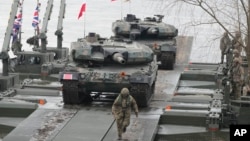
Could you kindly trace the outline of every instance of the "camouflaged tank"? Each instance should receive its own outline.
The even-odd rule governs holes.
[[[155,15],[155,17],[147,17],[143,20],[136,18],[136,16],[131,14],[127,14],[127,16],[122,20],[118,20],[112,23],[112,30],[116,37],[117,36],[121,36],[125,38],[128,38],[132,40],[135,40],[148,46],[152,49],[157,56],[157,60],[162,62],[159,66],[162,69],[166,69],[170,70],[174,69],[175,60],[176,56],[176,41],[175,37],[178,36],[178,29],[177,29],[172,25],[167,24],[163,22],[162,21],[162,20],[164,16],[162,15]]]
[[[156,58],[152,50],[148,47],[142,44],[128,40],[120,39],[118,38],[102,39],[96,34],[92,33],[87,37],[71,43],[71,61],[65,69],[64,71],[60,72],[59,77],[63,85],[63,100],[65,104],[77,104],[87,102],[94,100],[113,100],[118,95],[122,88],[126,87],[130,89],[130,94],[135,98],[139,106],[148,106],[154,92],[156,78],[158,67]]]

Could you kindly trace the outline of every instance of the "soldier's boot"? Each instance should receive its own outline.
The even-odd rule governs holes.
[[[126,127],[123,128],[123,133],[127,132],[126,131]]]
[[[122,140],[122,135],[118,135],[118,140]]]

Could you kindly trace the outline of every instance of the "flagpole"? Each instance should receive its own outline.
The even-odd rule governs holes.
[[[40,19],[38,18],[37,31],[37,35],[39,35],[39,29],[40,31],[39,27]],[[39,0],[37,0],[39,7],[38,16],[39,18],[40,10],[40,4]],[[39,41],[39,40],[38,39],[38,41]]]
[[[87,13],[86,15],[87,10],[85,9],[85,11],[84,15],[85,13],[84,18],[84,37],[85,39],[86,26],[86,17]],[[85,3],[87,6],[87,0],[85,2]],[[86,8],[88,6],[84,7]]]
[[[33,42],[34,47],[32,48],[38,48],[39,46],[39,39],[37,40],[38,42],[38,44],[35,44],[36,40],[37,36],[38,38],[39,32],[39,19],[40,5],[39,0],[37,0],[37,4],[36,9],[38,6],[38,21],[36,22],[38,22],[35,28],[34,29],[34,44]],[[36,45],[37,45],[37,46],[36,47]]]
[[[85,34],[86,30],[85,31],[86,25],[86,18],[85,20],[86,16],[86,12],[85,14],[84,19],[84,36],[85,38]]]
[[[122,1],[124,0],[120,0],[121,2],[121,21],[123,17],[123,15],[122,10],[123,12],[123,2]]]
[[[21,42],[21,36],[22,32],[21,34],[22,30],[21,32],[22,25],[23,15],[23,6],[24,0],[22,0],[22,3],[20,5],[20,9],[19,13],[21,10],[21,15],[22,13],[21,18],[21,23],[19,24],[21,24],[19,28],[19,37],[18,40],[20,44]]]
[[[36,36],[38,24],[35,29],[34,27],[34,36]],[[37,0],[37,7],[39,3],[39,0]],[[38,12],[38,18],[39,16],[39,10]],[[34,41],[35,43],[35,40]],[[35,44],[34,43],[34,45],[35,45]]]

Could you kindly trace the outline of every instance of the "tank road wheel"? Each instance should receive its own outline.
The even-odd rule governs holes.
[[[163,52],[160,58],[161,64],[160,68],[163,69],[169,70],[173,70],[174,68],[175,58],[173,53],[167,52]]]
[[[82,100],[82,96],[79,92],[78,87],[78,81],[64,81],[62,82],[63,84],[63,90],[62,92],[63,96],[63,100],[65,104],[80,104]]]
[[[152,88],[148,86],[150,85],[146,84],[132,84],[132,86],[130,90],[130,94],[134,97],[139,107],[147,107],[151,99],[153,93],[152,92]]]

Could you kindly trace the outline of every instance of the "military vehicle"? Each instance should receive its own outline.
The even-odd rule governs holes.
[[[17,63],[15,67],[14,71],[20,73],[22,77],[26,78],[31,76],[34,77],[39,77],[43,76],[47,77],[51,74],[58,74],[60,70],[64,67],[68,60],[68,48],[63,48],[62,45],[62,34],[63,36],[62,27],[62,22],[64,17],[65,9],[66,3],[65,5],[65,0],[61,0],[61,5],[59,13],[58,23],[57,30],[55,33],[57,36],[57,48],[49,47],[48,49],[47,44],[47,34],[46,36],[47,31],[48,21],[49,21],[53,6],[53,0],[48,0],[45,15],[44,15],[42,28],[38,36],[34,36],[28,39],[27,42],[31,44],[37,43],[38,43],[40,43],[34,39],[41,39],[41,46],[37,46],[39,44],[36,44],[36,48],[33,48],[33,51],[18,51],[14,53],[17,57]]]
[[[50,19],[50,15],[52,11],[53,6],[53,2],[52,0],[50,4],[48,0],[48,6],[46,10],[47,13],[45,13],[43,21],[43,26],[39,35],[40,36],[34,36],[28,39],[27,38],[27,43],[28,43],[36,46],[32,49],[35,51],[44,52],[50,52],[54,53],[54,59],[56,60],[63,59],[67,59],[68,57],[69,49],[65,47],[62,47],[62,43],[63,39],[62,34],[63,36],[63,20],[65,16],[66,5],[65,1],[67,0],[61,0],[60,8],[59,13],[57,27],[57,31],[56,29],[55,34],[57,37],[57,47],[47,47],[47,37],[46,32],[47,34],[47,28],[48,22]],[[41,39],[41,45],[39,48],[39,39]]]
[[[98,37],[95,33],[91,33],[85,39],[81,39],[76,42],[71,42],[71,56],[73,61],[61,72],[59,78],[63,85],[63,100],[65,104],[79,104],[79,103],[99,98],[102,96],[109,98],[117,95],[123,87],[128,87],[132,96],[137,100],[138,105],[143,106],[147,106],[153,94],[154,90],[158,67],[157,62],[152,50],[148,47],[142,44],[137,43],[130,40],[125,40],[118,38],[103,39]]]
[[[121,36],[125,38],[129,38],[133,40],[135,40],[141,43],[145,44],[151,48],[157,56],[157,60],[162,62],[161,63],[158,68],[172,70],[174,69],[175,60],[176,56],[176,40],[175,38],[178,34],[178,29],[177,29],[172,25],[167,24],[163,22],[162,21],[162,20],[164,16],[162,15],[155,15],[155,17],[147,17],[143,20],[136,18],[136,16],[132,14],[127,14],[127,16],[122,20],[118,20],[112,23],[112,29],[113,33],[117,36]]]
[[[2,49],[0,53],[0,60],[1,58],[3,64],[2,68],[2,72],[0,75],[0,128],[0,141],[2,137],[2,136],[13,129],[12,125],[16,125],[17,121],[27,116],[34,111],[35,107],[33,104],[28,104],[24,102],[18,102],[10,98],[16,94],[16,92],[15,88],[20,84],[19,79],[19,74],[17,73],[9,73],[11,69],[9,62],[11,61],[11,55],[9,55],[10,47],[11,36],[13,32],[13,27],[15,22],[16,16],[18,9],[19,4],[19,0],[13,0],[11,7],[11,10],[8,22],[8,25],[4,37]]]

